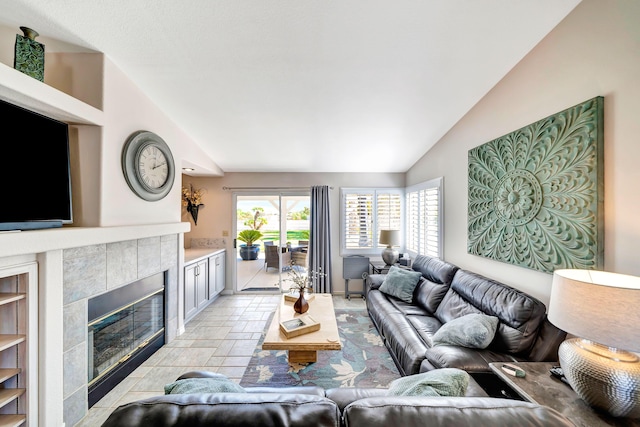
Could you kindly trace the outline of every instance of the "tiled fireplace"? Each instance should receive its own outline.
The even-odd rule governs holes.
[[[90,386],[90,365],[89,358],[90,339],[92,335],[88,333],[88,326],[91,321],[105,316],[95,316],[95,307],[103,305],[107,294],[118,295],[126,294],[125,286],[143,279],[160,275],[164,281],[164,285],[161,299],[165,306],[159,310],[164,315],[164,330],[160,332],[156,331],[149,336],[160,335],[163,343],[174,340],[178,326],[178,234],[168,235],[67,249],[63,250],[63,278],[64,286],[63,297],[64,335],[63,349],[64,381],[63,387],[64,399],[64,418],[66,425],[74,425],[85,415],[90,404],[89,392],[91,388],[95,388],[95,382]],[[159,300],[157,296],[144,305],[140,310],[154,312],[157,316]],[[151,326],[157,329],[158,317],[148,316],[144,327]],[[128,302],[133,302],[146,295],[139,295],[134,292],[134,297]],[[152,339],[156,346],[160,341]],[[105,315],[112,312],[108,307]],[[94,298],[93,304],[88,302]],[[94,363],[92,370],[96,368]]]
[[[88,352],[88,403],[90,408],[125,378],[165,343],[164,337],[165,307],[164,301],[165,285],[165,272],[145,278],[88,300],[87,348]]]

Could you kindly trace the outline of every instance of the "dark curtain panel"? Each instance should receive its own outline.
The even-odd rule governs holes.
[[[313,278],[313,288],[315,292],[326,293],[332,293],[331,278],[331,260],[330,201],[329,186],[311,186],[311,217],[309,251],[309,273]]]

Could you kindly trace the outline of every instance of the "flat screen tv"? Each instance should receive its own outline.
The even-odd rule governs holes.
[[[69,148],[69,133],[67,124],[0,100],[0,120],[3,125],[0,148],[2,159],[0,163],[0,231],[15,230],[23,230],[60,227],[64,224],[72,223],[72,205]]]

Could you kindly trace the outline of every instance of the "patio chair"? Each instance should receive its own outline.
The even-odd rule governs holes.
[[[277,246],[273,245],[266,245],[265,248],[265,270],[268,270],[268,268],[285,269],[290,268],[291,264],[291,252],[287,251],[282,253],[282,260],[283,266],[281,268],[280,264],[280,260],[278,252],[281,249]]]

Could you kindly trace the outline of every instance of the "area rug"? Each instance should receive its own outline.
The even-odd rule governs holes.
[[[325,388],[346,387],[385,387],[393,380],[401,376],[365,310],[352,310],[338,309],[335,310],[342,346],[342,351],[319,351],[317,363],[289,365],[286,351],[270,350],[262,350],[261,346],[266,329],[263,333],[240,383],[241,386],[278,386],[313,385]]]

